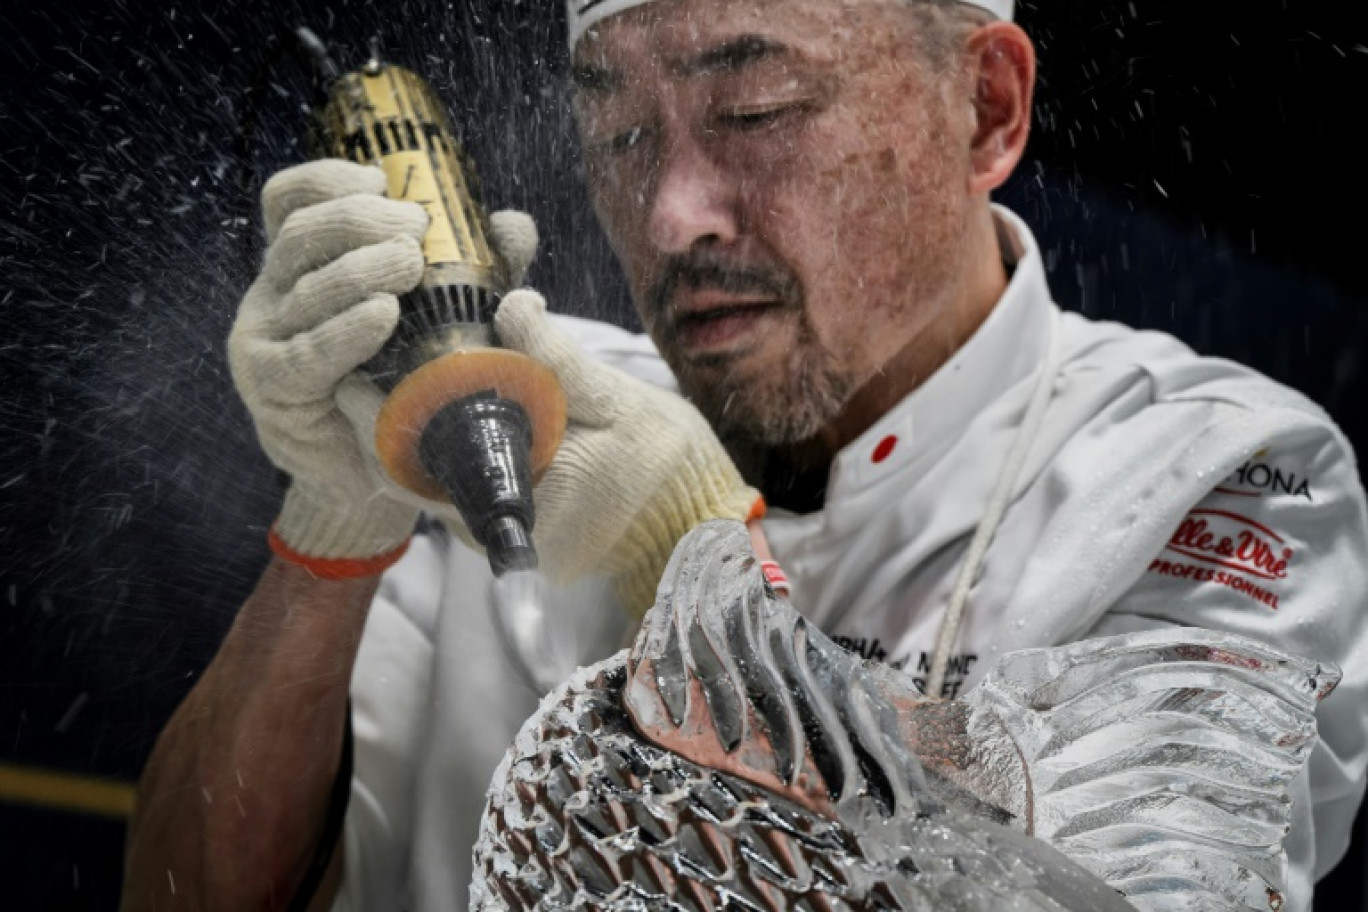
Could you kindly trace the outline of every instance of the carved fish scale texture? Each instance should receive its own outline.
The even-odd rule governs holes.
[[[1016,834],[983,822],[917,817],[857,837],[841,825],[735,777],[704,768],[642,740],[620,706],[625,664],[620,656],[556,692],[524,731],[496,774],[475,854],[474,909],[697,910],[1007,910],[1013,912],[1113,907],[1057,901],[1060,891],[1091,904],[1110,893],[1097,881],[1100,894],[1047,870],[1051,863],[1068,864],[1052,852],[1045,857]]]

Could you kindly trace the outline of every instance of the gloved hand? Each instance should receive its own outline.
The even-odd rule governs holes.
[[[319,160],[282,171],[265,184],[261,200],[269,245],[263,270],[243,299],[227,348],[235,384],[253,417],[262,446],[271,460],[293,480],[270,538],[275,552],[328,578],[377,574],[400,556],[421,505],[391,496],[399,491],[378,468],[373,453],[373,434],[359,436],[334,399],[339,384],[365,387],[377,401],[380,393],[354,370],[378,352],[400,319],[397,296],[417,286],[424,268],[420,243],[429,221],[420,205],[384,198],[386,178],[380,169],[338,160]],[[492,217],[491,233],[506,255],[515,282],[520,280],[535,248],[535,228],[522,213],[499,213]]]
[[[377,572],[400,554],[416,519],[417,509],[383,495],[383,484],[368,465],[350,423],[333,402],[338,382],[377,353],[398,323],[398,295],[418,285],[424,266],[420,243],[429,221],[421,205],[384,198],[386,179],[381,170],[339,160],[321,160],[283,170],[263,187],[262,202],[268,246],[262,271],[244,297],[227,346],[234,383],[251,414],[265,454],[293,479],[272,534],[273,551],[329,577],[359,576]]]
[[[268,456],[293,479],[272,536],[276,552],[330,576],[377,572],[398,557],[420,509],[439,517],[470,540],[454,506],[421,498],[390,481],[374,454],[374,425],[384,395],[354,369],[376,354],[398,322],[398,295],[416,286],[423,271],[419,240],[428,226],[426,214],[415,204],[384,199],[384,173],[344,161],[324,160],[287,169],[270,180],[262,194],[270,245],[262,274],[244,298],[228,347],[233,374]],[[612,577],[624,605],[644,613],[676,541],[698,522],[712,518],[747,518],[759,505],[758,493],[746,486],[702,416],[685,401],[595,362],[548,321],[541,296],[524,290],[508,295],[495,318],[501,343],[541,361],[557,374],[569,399],[569,427],[560,451],[536,489],[536,544],[548,576],[563,582],[595,571]],[[508,264],[512,284],[520,284],[537,246],[535,224],[523,213],[501,212],[490,217],[490,240]]]
[[[560,449],[534,491],[536,518],[534,541],[550,577],[565,581],[593,571],[611,576],[621,604],[638,616],[654,603],[656,587],[678,541],[695,526],[708,519],[745,520],[764,511],[759,493],[745,483],[703,415],[679,395],[654,387],[591,358],[574,340],[550,322],[542,296],[527,290],[510,293],[496,314],[495,325],[501,344],[542,362],[557,375],[568,401],[568,428]]]
[[[548,470],[534,488],[535,522],[533,537],[543,572],[555,582],[568,582],[594,572],[611,578],[622,606],[639,616],[654,602],[656,586],[678,540],[701,521],[719,518],[744,520],[764,510],[758,491],[746,485],[703,416],[682,397],[652,386],[591,358],[577,343],[549,321],[542,296],[525,288],[506,295],[495,317],[495,329],[502,345],[538,360],[554,371],[567,397],[568,426],[562,443]],[[383,400],[372,384],[355,375],[342,383],[336,399],[363,439],[373,439],[375,420]],[[452,505],[431,502],[397,488],[392,495],[439,517],[470,546],[479,548]],[[511,213],[493,221],[494,244],[502,251],[528,252],[533,249]]]

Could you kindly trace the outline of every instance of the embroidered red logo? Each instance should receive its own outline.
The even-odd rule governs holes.
[[[1184,519],[1168,543],[1167,549],[1195,560],[1220,566],[1264,580],[1282,580],[1288,576],[1288,566],[1294,556],[1294,550],[1278,535],[1260,523],[1236,513],[1211,509],[1195,509]]]

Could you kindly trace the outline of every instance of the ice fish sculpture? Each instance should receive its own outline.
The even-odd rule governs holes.
[[[1248,639],[1193,629],[1164,630],[1008,654],[964,700],[927,701],[901,672],[850,655],[810,625],[765,583],[742,525],[717,521],[699,527],[679,544],[633,649],[579,672],[544,700],[494,774],[475,854],[473,909],[693,910],[1116,910],[1278,910],[1286,871],[1281,841],[1290,820],[1287,787],[1315,744],[1314,706],[1338,683],[1338,670],[1286,655]]]

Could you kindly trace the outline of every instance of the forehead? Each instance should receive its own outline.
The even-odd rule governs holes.
[[[583,86],[625,79],[651,69],[683,78],[766,60],[783,59],[836,62],[870,44],[900,23],[893,9],[898,0],[654,0],[609,17],[590,28],[576,45],[574,56],[576,82]],[[712,58],[708,52],[722,50]]]

